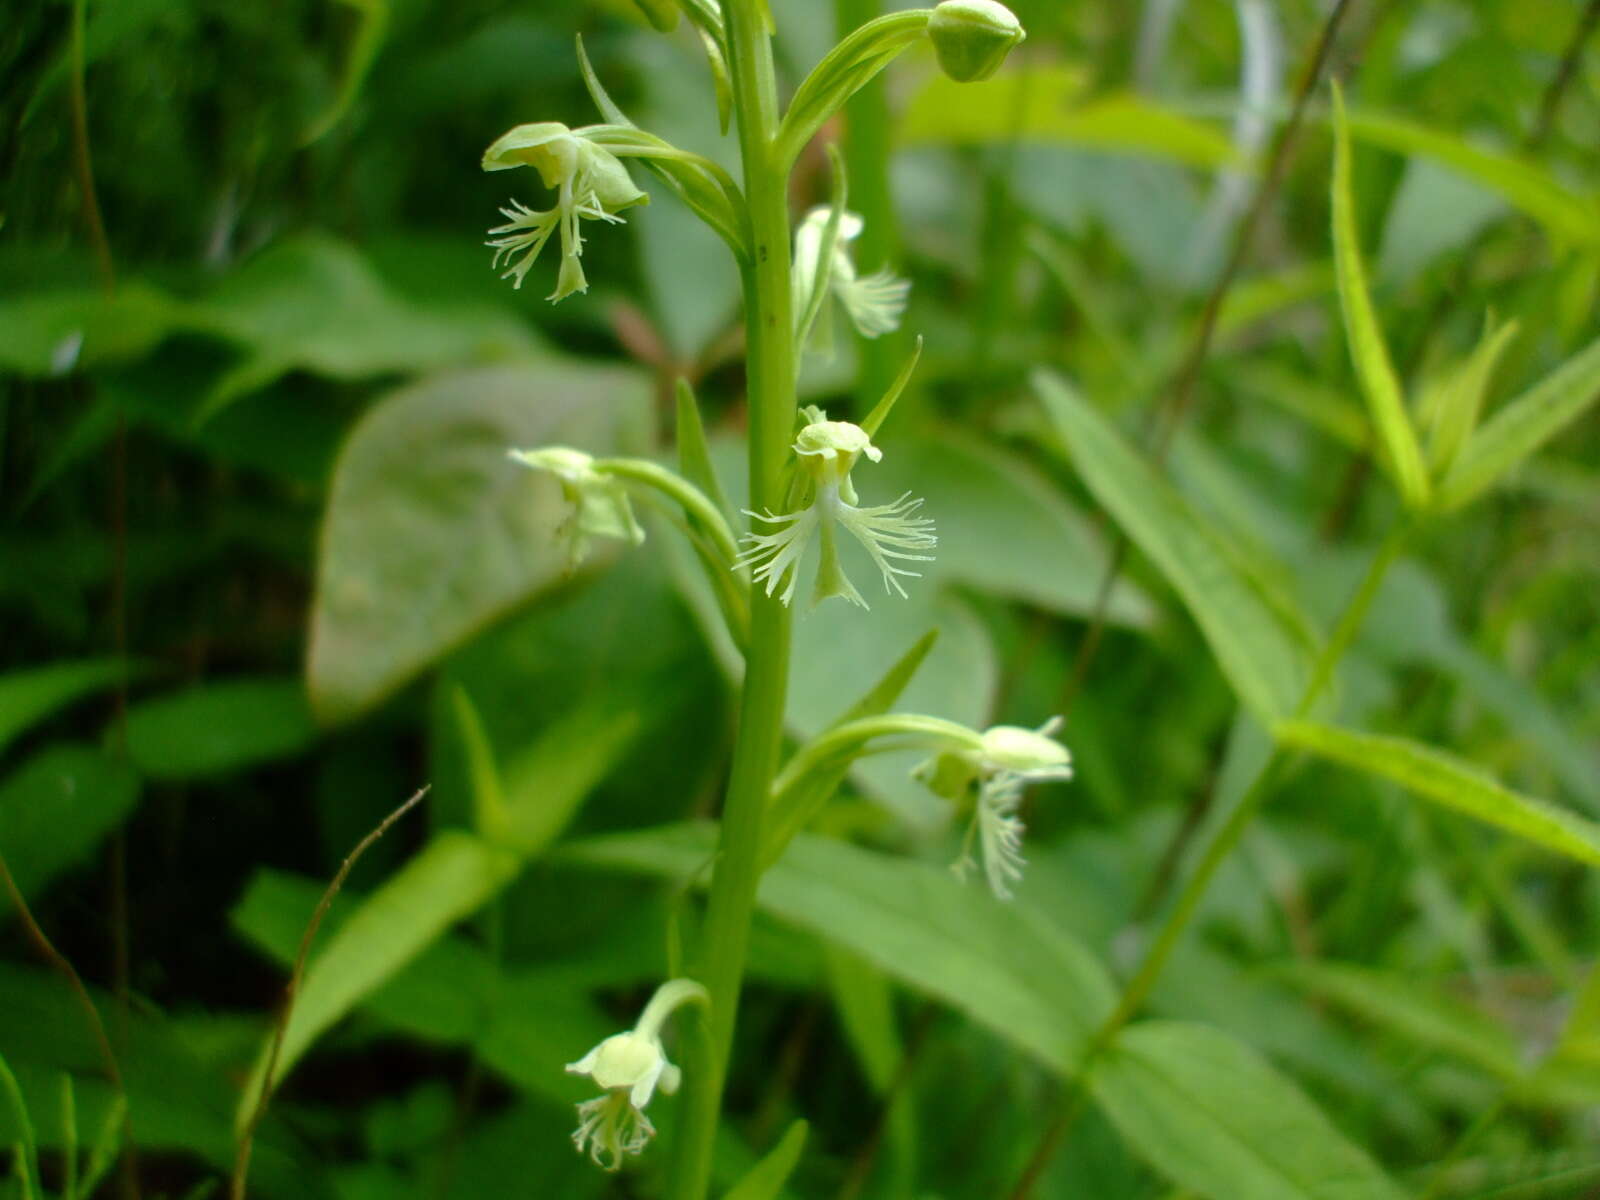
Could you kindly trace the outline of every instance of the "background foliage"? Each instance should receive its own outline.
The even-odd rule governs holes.
[[[0,1052],[16,1081],[0,1132],[59,1194],[131,1135],[117,1186],[180,1196],[232,1169],[235,1119],[315,899],[350,847],[424,782],[427,802],[362,859],[326,920],[284,1049],[296,1066],[258,1135],[251,1185],[260,1196],[653,1195],[659,1155],[623,1179],[597,1174],[565,1143],[582,1086],[559,1069],[631,1016],[677,955],[718,798],[731,739],[729,656],[685,545],[659,520],[646,547],[567,572],[555,485],[505,463],[504,446],[554,441],[647,454],[671,445],[673,382],[693,379],[731,482],[741,421],[737,278],[719,244],[665,193],[586,253],[592,291],[557,308],[495,279],[480,241],[507,189],[476,169],[481,146],[516,121],[593,119],[570,43],[577,28],[612,96],[645,127],[731,164],[694,39],[653,34],[625,3],[119,1],[82,8],[86,137],[75,136],[73,4],[33,0],[0,29],[0,850],[42,928],[82,974],[107,1024],[131,1118],[124,1128],[90,1025],[9,904],[0,985]],[[832,721],[932,627],[941,631],[903,705],[980,725],[1065,710],[1080,777],[1031,798],[1028,878],[1010,907],[946,876],[960,833],[893,756],[868,760],[766,882],[718,1175],[731,1184],[802,1114],[813,1127],[789,1196],[1002,1196],[1019,1180],[1063,1102],[1060,1085],[1211,826],[1235,803],[1373,548],[1397,520],[1342,330],[1329,231],[1332,145],[1319,89],[1195,369],[1183,362],[1329,8],[1310,0],[1052,4],[1018,2],[1030,39],[997,80],[957,92],[916,52],[850,110],[852,201],[870,214],[864,269],[888,260],[915,282],[905,327],[928,345],[874,488],[925,494],[942,546],[909,602],[799,620],[792,708],[797,736]],[[1299,759],[1207,898],[1200,920],[1036,1186],[1041,1196],[1583,1196],[1600,1186],[1600,998],[1586,979],[1600,936],[1599,844],[1581,816],[1600,817],[1600,434],[1590,416],[1454,520],[1432,523],[1394,568],[1321,716],[1368,740],[1297,727]],[[1350,4],[1328,63],[1350,100],[1356,225],[1383,330],[1408,395],[1436,391],[1492,321],[1517,323],[1490,378],[1489,414],[1595,342],[1600,281],[1600,50],[1582,40],[1597,7],[1563,0]],[[807,369],[806,398],[857,417],[899,365],[904,338],[851,346]],[[829,5],[775,2],[791,84],[836,36]],[[1445,747],[1493,780],[1406,756],[1413,741]],[[827,193],[817,146],[801,162],[797,207]],[[103,248],[83,197],[87,152],[104,221]],[[512,823],[516,851],[481,836],[488,811]],[[1189,389],[1176,436],[1153,415]]]

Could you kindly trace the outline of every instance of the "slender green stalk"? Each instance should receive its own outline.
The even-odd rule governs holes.
[[[706,496],[681,476],[651,461],[642,459],[614,458],[597,460],[594,466],[596,470],[655,489],[674,501],[701,525],[726,561],[726,565],[730,570],[738,554],[737,544],[724,516]]]
[[[708,1054],[687,1073],[687,1091],[672,1180],[675,1200],[701,1200],[707,1193],[726,1070],[732,1045],[758,877],[763,813],[781,745],[789,656],[789,614],[784,604],[752,587],[750,640],[736,743],[702,941],[702,978],[710,994]],[[794,322],[791,309],[790,236],[786,170],[777,160],[774,144],[780,116],[764,0],[731,0],[724,6],[728,56],[751,230],[751,253],[742,266],[746,318],[751,508],[759,511],[780,503],[784,461],[793,432],[796,412]]]
[[[794,754],[773,782],[773,794],[778,796],[795,785],[809,772],[823,763],[850,755],[876,737],[903,735],[929,739],[933,745],[948,743],[982,750],[982,737],[964,725],[940,718],[918,714],[895,713],[863,718],[838,725],[819,735]]]
[[[1219,829],[1214,833],[1199,862],[1114,1009],[1089,1042],[1054,1121],[1045,1134],[1012,1193],[1012,1200],[1022,1200],[1028,1195],[1082,1107],[1086,1081],[1093,1064],[1143,1006],[1200,905],[1218,869],[1235,848],[1280,777],[1286,758],[1275,749]],[[1314,707],[1333,678],[1336,667],[1362,627],[1383,579],[1406,543],[1414,527],[1407,521],[1394,526],[1378,549],[1317,660],[1294,715],[1304,718]]]

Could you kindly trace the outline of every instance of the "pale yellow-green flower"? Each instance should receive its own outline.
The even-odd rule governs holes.
[[[771,532],[744,534],[745,549],[738,561],[753,568],[753,578],[770,597],[780,587],[779,599],[789,605],[796,589],[800,564],[813,540],[820,544],[820,557],[812,603],[838,596],[865,608],[869,606],[845,573],[838,553],[837,530],[843,528],[864,548],[881,574],[887,591],[907,596],[899,577],[916,577],[919,573],[897,564],[909,561],[929,561],[937,540],[931,519],[916,515],[923,502],[907,493],[891,504],[862,507],[849,474],[861,455],[876,463],[883,455],[863,429],[850,422],[828,421],[819,408],[805,410],[810,421],[798,434],[793,447],[805,476],[808,502],[800,509],[784,515],[746,510],[745,514],[769,527]]]
[[[502,278],[513,278],[518,289],[548,239],[559,229],[562,260],[555,291],[548,297],[552,302],[588,288],[580,260],[583,246],[580,218],[621,224],[620,212],[634,205],[648,203],[648,196],[635,186],[622,162],[610,151],[558,122],[518,125],[495,141],[484,153],[482,167],[486,172],[533,166],[546,186],[557,191],[556,206],[548,210],[534,210],[513,199],[502,211],[509,221],[488,231],[494,236],[487,244],[494,248],[493,265],[508,264]]]

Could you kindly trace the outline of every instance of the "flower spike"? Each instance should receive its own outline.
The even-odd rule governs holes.
[[[747,532],[742,539],[747,545],[737,563],[752,567],[754,583],[763,584],[768,597],[777,591],[782,604],[791,603],[797,584],[799,565],[813,539],[820,543],[821,554],[812,603],[837,596],[867,609],[867,603],[845,573],[838,556],[836,533],[841,526],[866,550],[882,576],[886,591],[907,597],[900,577],[917,577],[919,573],[896,563],[933,561],[928,551],[937,545],[932,519],[917,515],[923,501],[907,493],[889,505],[861,507],[849,473],[860,456],[877,463],[883,455],[861,427],[847,422],[829,421],[818,408],[805,410],[810,422],[800,431],[793,448],[808,478],[811,500],[804,508],[785,514],[745,510],[747,515],[771,528],[768,533]]]
[[[621,224],[619,212],[634,205],[648,203],[648,196],[636,187],[621,161],[609,150],[558,122],[519,125],[494,142],[483,155],[482,167],[486,172],[534,166],[546,186],[557,191],[557,207],[542,212],[515,201],[501,210],[509,222],[491,229],[492,266],[508,265],[501,278],[513,278],[518,289],[549,237],[559,229],[562,260],[555,291],[548,297],[553,303],[588,288],[580,260],[583,242],[579,218]]]
[[[979,843],[987,882],[996,898],[1011,899],[1011,885],[1021,879],[1025,861],[1020,850],[1025,827],[1017,813],[1025,785],[1036,782],[1063,781],[1073,778],[1070,751],[1053,737],[1062,725],[1061,717],[1054,717],[1036,730],[1012,726],[995,726],[981,734],[980,747],[949,750],[915,768],[914,775],[935,793],[963,805],[971,798],[972,816],[953,870],[962,879],[977,865],[972,853],[974,840]]]
[[[709,1003],[705,987],[692,980],[676,978],[658,987],[633,1029],[607,1037],[576,1062],[567,1064],[566,1072],[589,1076],[605,1094],[577,1105],[579,1124],[572,1137],[576,1148],[605,1170],[616,1171],[627,1155],[641,1153],[656,1131],[643,1111],[658,1088],[665,1095],[675,1094],[681,1082],[681,1070],[667,1060],[660,1036],[661,1026],[674,1010],[687,1002]]]

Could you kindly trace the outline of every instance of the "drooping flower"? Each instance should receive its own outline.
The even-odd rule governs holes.
[[[564,498],[574,509],[560,530],[568,544],[568,566],[573,569],[587,557],[592,537],[618,538],[636,546],[644,541],[645,533],[635,518],[629,498],[622,482],[595,469],[593,457],[585,452],[562,446],[551,446],[529,451],[511,450],[510,457],[533,469],[548,472],[558,479]]]
[[[857,274],[848,246],[864,228],[862,217],[847,211],[842,213],[829,264],[827,286],[863,337],[874,338],[897,329],[909,295],[910,283],[883,269],[863,277]],[[800,222],[796,232],[793,264],[794,308],[797,320],[806,312],[818,277],[831,209],[817,206]],[[825,300],[817,316],[814,335],[817,346],[825,351],[831,344],[831,307]]]
[[[555,291],[548,297],[553,303],[588,287],[580,261],[583,239],[579,225],[580,218],[621,224],[620,212],[634,205],[648,203],[648,196],[635,186],[622,162],[609,150],[559,122],[544,122],[517,126],[495,141],[485,152],[481,166],[486,172],[533,166],[546,186],[557,191],[556,207],[545,211],[531,209],[515,200],[501,210],[509,222],[488,231],[495,236],[487,244],[495,248],[492,265],[508,264],[501,278],[513,278],[518,288],[549,238],[559,229],[562,260]]]
[[[766,533],[747,532],[742,539],[747,545],[737,563],[753,566],[753,577],[770,597],[780,587],[779,597],[785,605],[791,603],[797,584],[800,563],[813,539],[820,543],[821,555],[813,593],[813,603],[839,596],[864,608],[870,607],[845,573],[838,555],[837,530],[842,527],[864,548],[880,571],[887,591],[907,596],[899,577],[918,577],[920,573],[896,564],[907,561],[932,561],[929,551],[937,545],[932,519],[916,515],[923,502],[907,493],[891,504],[861,507],[849,473],[863,453],[871,462],[881,461],[882,454],[859,425],[828,420],[820,409],[807,408],[808,423],[800,432],[793,447],[805,473],[809,499],[805,506],[788,514],[744,512],[772,529]]]
[[[978,864],[972,854],[974,841],[979,843],[986,878],[992,892],[1000,899],[1011,898],[1011,884],[1021,879],[1024,862],[1020,847],[1025,828],[1017,812],[1024,788],[1028,783],[1070,780],[1073,774],[1070,751],[1053,737],[1063,722],[1056,716],[1036,730],[1013,726],[994,726],[981,735],[981,748],[964,747],[948,751],[918,766],[913,774],[935,793],[960,804],[972,803],[972,815],[958,859],[951,867],[961,879]]]
[[[959,82],[979,81],[992,77],[1013,48],[1025,39],[1025,31],[1014,14],[996,0],[944,0],[934,8],[927,28],[939,65],[949,77]]]
[[[579,1124],[572,1137],[576,1148],[605,1170],[617,1170],[627,1155],[641,1153],[656,1131],[643,1111],[658,1088],[665,1095],[675,1094],[681,1081],[681,1070],[667,1060],[660,1035],[662,1025],[676,1008],[691,1001],[708,1003],[707,991],[694,980],[674,979],[658,987],[633,1029],[607,1037],[579,1060],[565,1066],[568,1073],[588,1075],[605,1094],[577,1105]]]

